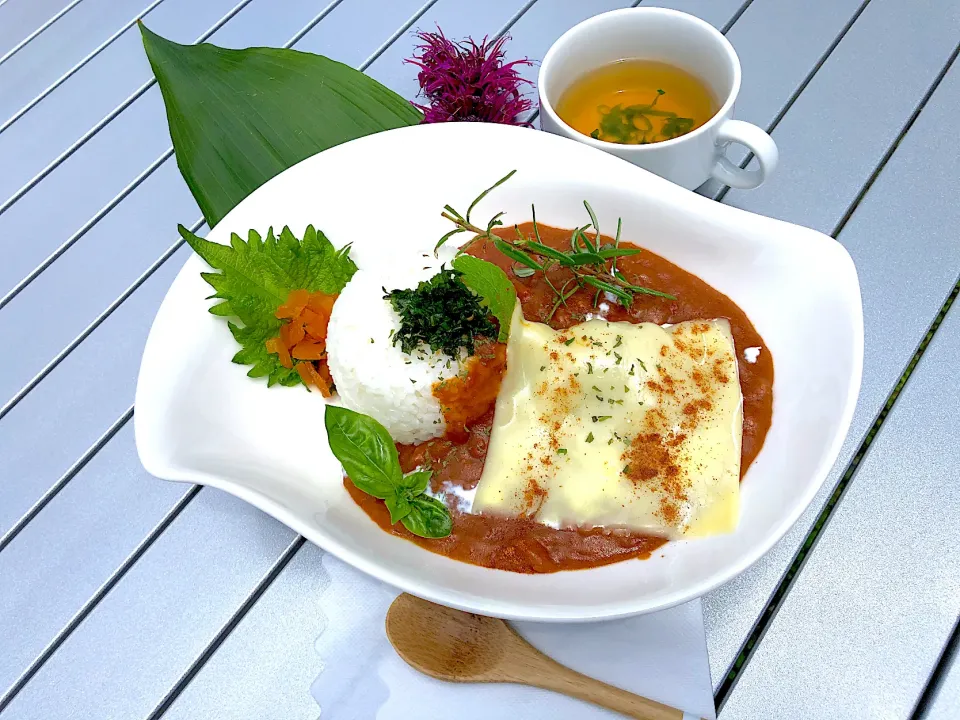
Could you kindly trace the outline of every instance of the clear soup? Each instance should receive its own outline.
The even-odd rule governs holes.
[[[559,98],[556,109],[562,120],[580,133],[608,142],[623,144],[648,144],[672,139],[690,132],[706,123],[717,111],[717,103],[703,82],[686,71],[666,63],[648,60],[625,59],[596,69],[577,79]]]

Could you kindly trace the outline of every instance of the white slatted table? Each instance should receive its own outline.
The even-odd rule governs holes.
[[[411,28],[441,26],[450,37],[511,34],[510,56],[540,58],[561,33],[587,16],[634,3],[618,0],[0,0],[0,434],[0,718],[315,718],[318,711],[307,690],[322,668],[311,644],[324,627],[316,602],[326,585],[321,552],[263,514],[218,491],[159,482],[145,474],[137,460],[130,423],[137,366],[150,321],[186,254],[173,232],[178,221],[202,227],[201,216],[172,159],[163,108],[133,23],[142,15],[153,30],[184,43],[206,39],[230,47],[291,44],[355,65],[408,98],[416,92],[415,69],[400,62],[412,51]],[[863,388],[850,436],[822,491],[789,534],[759,564],[703,600],[720,718],[960,718],[960,666],[956,623],[960,606],[960,485],[956,483],[960,310],[949,310],[960,275],[960,153],[958,147],[960,4],[938,0],[646,0],[700,15],[727,34],[741,55],[745,77],[737,116],[769,128],[781,149],[782,165],[770,183],[752,193],[702,188],[713,199],[831,232],[854,256],[862,282],[867,338]]]

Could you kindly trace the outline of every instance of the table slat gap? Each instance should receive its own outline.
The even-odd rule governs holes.
[[[165,1],[163,0],[154,0],[123,26],[56,80],[20,109],[0,126],[0,133],[6,130],[59,87],[67,80],[109,46],[141,19],[145,17],[153,10]]]
[[[195,485],[180,499],[133,551],[86,602],[8,689],[0,698],[0,714],[14,700],[16,696],[60,646],[132,567],[196,496],[203,486]]]
[[[887,149],[870,176],[831,233],[832,237],[837,238],[876,181],[885,166],[915,123],[960,54],[960,43],[958,43],[942,68],[901,129],[897,136]]]
[[[0,407],[0,420],[20,402],[105,321],[142,285],[184,244],[184,240],[180,239],[173,244],[80,333],[9,400],[4,406]],[[194,234],[205,224],[202,217],[187,229]]]
[[[781,121],[786,115],[806,88],[864,11],[872,0],[864,0],[818,60],[766,129],[767,134],[772,134]],[[730,190],[730,186],[723,186],[712,198],[721,203]],[[744,170],[755,156],[750,151],[738,166]]]
[[[420,8],[399,28],[382,44],[358,66],[358,70],[364,71],[372,64],[404,34],[431,8],[440,0],[429,0]]]
[[[725,36],[752,4],[755,0],[746,0],[729,20],[720,28],[720,32]],[[635,5],[637,5],[643,0],[639,0]]]
[[[286,43],[282,47],[287,50],[293,46],[342,3],[345,0],[333,0],[325,7]]]
[[[134,408],[131,404],[129,409],[114,422],[34,504],[9,530],[0,537],[0,552],[10,544],[23,529],[93,458],[120,430],[133,416]]]
[[[960,276],[945,300],[933,322],[861,443],[825,506],[821,511],[784,575],[745,641],[740,652],[714,694],[718,715],[748,666],[753,654],[802,571],[805,561],[809,557],[828,522],[830,517],[839,504],[885,420],[891,411],[909,379],[960,292]]]
[[[83,135],[46,166],[5,201],[0,207],[0,216],[28,192],[51,173],[85,144],[96,135],[152,87],[157,82],[154,77],[142,85]],[[239,0],[241,1],[199,37],[194,43],[202,43],[250,4],[254,0]]]
[[[493,42],[499,39],[509,32],[510,29],[538,0],[528,0],[492,37]]]
[[[7,61],[31,42],[71,10],[82,2],[82,0],[73,0],[70,4],[66,6],[45,22],[38,28],[12,48],[0,58],[0,65]]]
[[[272,584],[306,542],[304,537],[298,535],[287,547],[269,570],[251,591],[248,596],[181,677],[147,717],[146,720],[158,720],[176,700],[202,668]]]
[[[0,299],[0,312],[7,305],[28,286],[110,212],[116,207],[131,193],[135,190],[174,153],[172,146],[154,161],[89,219],[74,233],[51,253]],[[0,419],[4,412],[0,411]]]
[[[946,643],[934,669],[910,716],[910,720],[925,720],[930,714],[940,698],[940,693],[950,672],[960,661],[960,618],[959,616],[947,643]],[[945,698],[944,702],[951,702],[950,698]]]

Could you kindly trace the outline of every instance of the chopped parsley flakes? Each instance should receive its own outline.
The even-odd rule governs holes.
[[[422,343],[430,347],[432,351],[442,351],[453,357],[458,356],[460,348],[464,348],[470,356],[475,353],[475,341],[478,336],[497,338],[498,332],[477,296],[461,280],[462,273],[453,269],[442,269],[438,274],[426,281],[420,282],[416,289],[395,290],[384,295],[401,319],[400,329],[393,335],[393,345],[399,344],[403,352],[409,354]]]

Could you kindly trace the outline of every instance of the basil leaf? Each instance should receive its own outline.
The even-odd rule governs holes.
[[[461,281],[479,296],[483,305],[497,318],[499,325],[499,342],[505,342],[509,335],[512,316],[517,300],[516,290],[506,274],[497,265],[469,255],[461,255],[452,262],[454,269],[462,273]]]
[[[412,509],[410,502],[410,498],[403,492],[397,492],[393,495],[383,499],[390,514],[390,520],[391,524],[395,524],[400,521],[410,513]]]
[[[431,470],[419,470],[410,473],[404,476],[399,483],[400,487],[407,491],[407,497],[412,497],[423,493],[426,489],[432,474]]]
[[[361,490],[381,500],[396,495],[396,489],[403,477],[396,448],[387,430],[373,418],[344,408],[328,405],[325,412],[325,424],[330,448],[343,467],[348,477]]]
[[[140,24],[144,48],[162,95],[178,167],[211,228],[240,201],[272,177],[313,154],[354,139],[388,129],[419,124],[423,117],[408,101],[360,71],[325,57],[295,50],[260,47],[235,50],[207,44],[181,45],[158,36]]]
[[[452,519],[448,509],[443,503],[436,499],[426,495],[419,495],[410,501],[411,511],[401,521],[405,528],[415,535],[426,538],[441,538],[450,535],[452,528]]]

